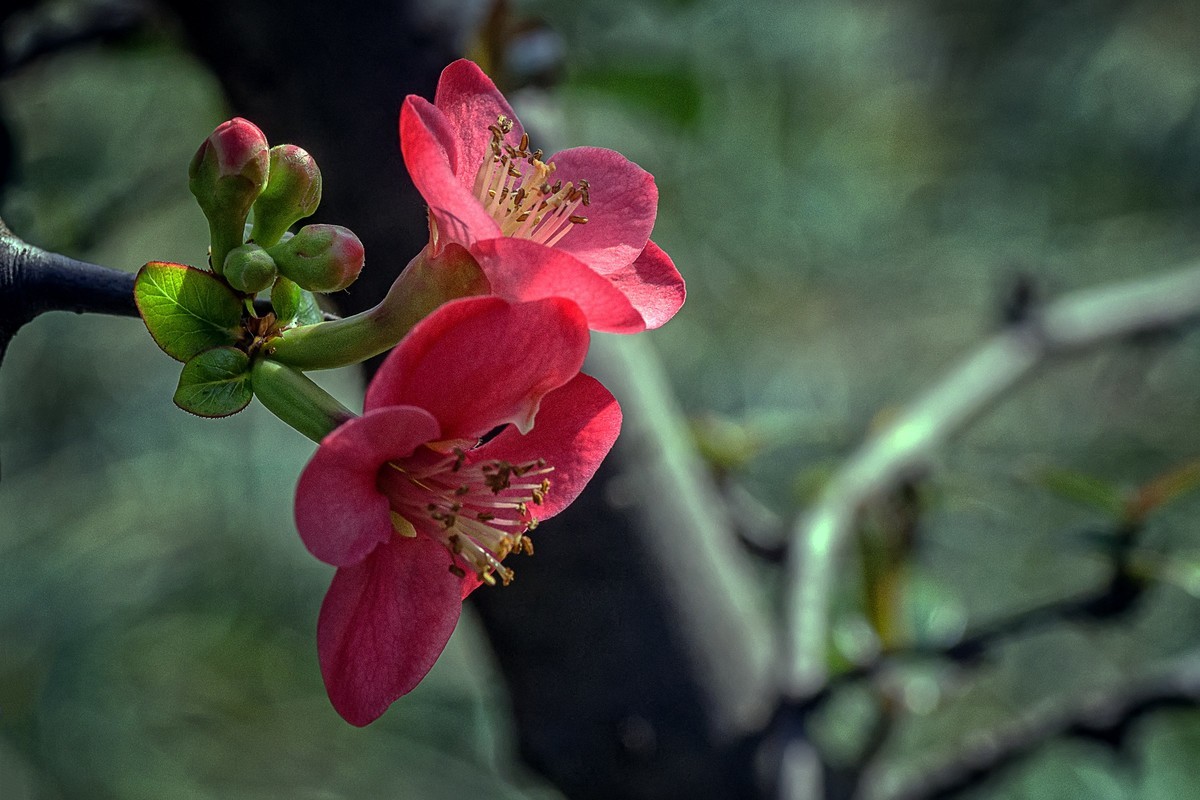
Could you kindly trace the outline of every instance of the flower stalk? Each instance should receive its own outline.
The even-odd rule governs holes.
[[[302,370],[328,369],[357,363],[390,350],[420,321],[445,302],[464,297],[488,294],[489,283],[478,265],[462,247],[450,246],[436,259],[427,248],[419,253],[399,276],[381,302],[371,309],[347,318],[289,329],[267,344],[266,353],[275,361]]]
[[[357,416],[301,372],[268,359],[259,359],[251,369],[251,379],[254,392],[264,406],[283,421],[307,437],[318,443],[339,426]]]

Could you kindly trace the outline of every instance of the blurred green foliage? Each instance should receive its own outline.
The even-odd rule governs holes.
[[[521,97],[526,121],[571,143],[614,147],[655,173],[662,199],[655,235],[690,282],[688,307],[654,335],[680,396],[725,471],[782,519],[794,514],[813,475],[826,475],[886,409],[904,402],[999,324],[1016,285],[1032,285],[1036,297],[1160,270],[1200,256],[1196,219],[1200,189],[1200,11],[1186,0],[1063,3],[938,0],[785,2],[526,0],[519,10],[544,16],[565,41],[567,76],[550,101],[535,91]],[[134,321],[49,315],[18,335],[0,372],[0,798],[549,796],[511,767],[503,693],[469,617],[427,682],[370,729],[349,729],[327,706],[317,673],[312,628],[329,572],[306,554],[291,528],[291,487],[312,446],[255,407],[223,423],[187,417],[169,402],[177,368]],[[945,451],[921,514],[904,609],[910,636],[938,638],[973,623],[1102,581],[1103,563],[1087,534],[1111,526],[1111,514],[1072,500],[1029,475],[1070,476],[1077,493],[1129,492],[1200,454],[1200,340],[1195,333],[1084,357],[1046,371]],[[186,164],[197,143],[225,114],[215,82],[166,34],[122,48],[92,46],[41,60],[0,81],[0,103],[17,139],[20,167],[2,216],[31,242],[132,271],[151,258],[196,263],[204,249],[205,225],[186,190]],[[1162,555],[1164,580],[1122,624],[1050,630],[1011,641],[976,679],[920,674],[901,695],[909,712],[883,756],[899,775],[924,755],[950,754],[963,737],[1047,696],[1114,682],[1197,647],[1195,496],[1182,495],[1147,519],[1143,547]],[[973,797],[1186,797],[1200,744],[1196,715],[1179,711],[1139,722],[1130,763],[1095,745],[1058,743]],[[849,695],[821,732],[832,753],[853,752],[869,717]],[[842,629],[856,628],[860,585],[847,563]],[[353,372],[331,375],[330,388],[353,408],[361,391]]]
[[[1019,292],[1038,298],[1169,268],[1200,257],[1200,171],[1200,10],[1188,2],[1074,3],[924,0],[874,4],[843,1],[659,4],[596,2],[531,4],[567,37],[569,76],[556,122],[570,140],[616,147],[654,172],[663,199],[655,235],[689,278],[688,310],[654,336],[684,406],[699,419],[703,447],[748,491],[788,520],[806,498],[795,493],[844,457],[889,408],[906,402],[1000,324]],[[909,637],[935,642],[955,630],[1098,584],[1106,562],[1090,533],[1112,531],[1114,514],[1087,507],[1028,476],[1055,473],[1132,496],[1138,488],[1193,461],[1200,448],[1196,398],[1200,393],[1200,336],[1190,334],[1087,356],[1044,371],[947,449],[926,490],[903,600]],[[1186,563],[1195,546],[1198,498],[1186,492],[1150,515],[1141,536],[1145,551],[1182,554],[1131,616],[1109,626],[1058,629],[1012,641],[980,675],[949,675],[900,694],[907,714],[882,755],[897,775],[926,756],[951,756],[966,733],[998,723],[1038,699],[1111,684],[1197,647],[1200,634]],[[1056,746],[974,797],[1179,797],[1195,758],[1196,715],[1181,714],[1140,724],[1130,764],[1100,747]],[[701,87],[693,120],[592,77],[610,70],[676,75],[674,82]],[[841,629],[852,630],[861,608],[857,567],[847,564]],[[828,715],[829,741],[861,739],[861,714]],[[792,424],[771,446],[748,436],[762,418],[780,415]]]

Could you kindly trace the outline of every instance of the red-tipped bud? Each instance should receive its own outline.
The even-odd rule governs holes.
[[[190,165],[189,176],[195,181],[204,173],[215,170],[211,178],[222,178],[236,176],[243,177],[261,189],[266,184],[268,165],[267,141],[261,130],[251,122],[239,117],[220,124],[199,148]]]
[[[267,184],[269,157],[267,140],[258,127],[241,117],[220,124],[198,149],[189,167],[189,187],[209,222],[212,248],[212,263],[215,271],[220,272],[228,251],[242,244],[246,219],[252,205]]]
[[[273,147],[269,153],[269,173],[266,188],[254,203],[254,223],[251,239],[265,247],[274,246],[291,225],[313,213],[320,203],[322,188],[321,174],[314,157],[298,146],[286,144]]]
[[[239,291],[249,294],[254,294],[265,289],[274,283],[277,272],[276,264],[269,253],[257,244],[245,244],[230,251],[224,262],[223,274],[230,286]]]
[[[342,225],[314,224],[302,228],[291,238],[269,249],[279,272],[303,288],[315,292],[333,292],[346,288],[357,278],[364,264],[364,248],[358,237]]]

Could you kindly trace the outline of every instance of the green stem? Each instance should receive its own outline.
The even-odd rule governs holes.
[[[290,426],[318,443],[336,428],[356,415],[299,371],[268,359],[259,359],[252,368],[251,376],[254,392],[265,407]]]
[[[388,350],[396,345],[412,327],[445,302],[462,297],[489,293],[490,287],[480,268],[463,248],[451,244],[437,260],[429,256],[427,249],[418,254],[392,285],[384,299],[375,307],[350,317],[290,329],[267,344],[266,351],[272,360],[303,370],[327,369],[358,363]]]
[[[224,261],[229,252],[243,244],[242,236],[245,225],[244,215],[240,221],[218,218],[209,220],[211,250],[210,254],[211,266],[215,274],[219,275],[223,274]]]

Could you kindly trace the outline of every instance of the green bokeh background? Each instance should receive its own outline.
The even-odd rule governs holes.
[[[778,518],[789,519],[885,411],[906,401],[997,327],[1010,287],[1027,278],[1041,296],[1164,270],[1200,258],[1200,8],[1188,2],[969,3],[946,0],[767,2],[588,0],[566,3],[520,2],[519,12],[543,17],[564,45],[565,80],[552,91],[518,94],[527,121],[559,142],[616,148],[654,173],[662,196],[655,235],[689,280],[689,305],[652,339],[683,404],[712,448],[755,453],[731,466],[732,478]],[[0,798],[555,797],[514,762],[507,704],[484,640],[468,614],[429,679],[368,730],[350,729],[329,709],[315,664],[313,622],[331,571],[306,554],[291,525],[291,489],[313,446],[256,406],[225,422],[193,419],[170,404],[178,368],[132,320],[50,314],[21,330],[0,372]],[[1035,476],[1052,466],[1132,487],[1200,455],[1200,339],[1191,333],[1145,345],[1116,347],[1047,369],[945,451],[925,487],[926,503],[904,611],[910,637],[950,636],[966,625],[1096,584],[1105,567],[1085,535],[1108,524],[1102,514],[1051,492]],[[227,115],[218,85],[167,28],[119,45],[88,45],[40,59],[0,80],[0,103],[16,140],[19,168],[1,215],[23,237],[44,247],[131,271],[150,259],[197,263],[206,245],[206,227],[186,188],[186,164],[200,139]],[[1042,698],[1118,681],[1197,649],[1198,499],[1186,496],[1152,517],[1144,539],[1172,565],[1134,615],[1117,625],[1055,628],[1005,645],[996,664],[967,679],[920,674],[910,682],[911,712],[884,754],[895,776]],[[1128,761],[1090,743],[1058,742],[972,797],[1175,798],[1190,796],[1200,745],[1198,715],[1180,710],[1138,722]],[[860,700],[848,692],[827,715],[820,736],[830,753],[861,734]],[[343,370],[324,381],[350,407],[362,404],[358,373]],[[849,561],[838,630],[855,630],[856,563]]]

